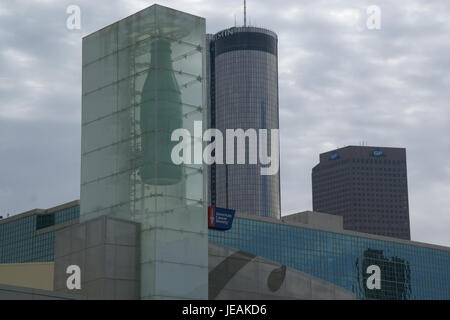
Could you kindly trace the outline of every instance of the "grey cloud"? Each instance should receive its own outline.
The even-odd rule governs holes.
[[[450,205],[449,133],[450,117],[448,106],[450,99],[449,20],[450,4],[447,0],[369,1],[307,1],[285,0],[277,1],[248,1],[249,20],[254,24],[277,31],[279,39],[282,209],[284,213],[311,209],[311,169],[318,161],[319,153],[335,148],[366,141],[371,145],[407,147],[411,223],[413,240],[450,245],[448,209]],[[81,91],[81,37],[152,4],[150,0],[96,1],[8,1],[7,10],[0,9],[0,209],[17,213],[35,207],[46,207],[79,197],[79,170]],[[209,1],[167,0],[158,3],[206,17],[208,32],[214,32],[233,25],[236,13],[238,25],[242,23],[242,1]],[[70,4],[80,5],[82,12],[82,31],[70,31],[65,28],[66,8]],[[382,11],[382,29],[377,31],[366,30],[366,7],[373,4],[379,5]],[[31,58],[13,63],[3,52],[13,50]]]

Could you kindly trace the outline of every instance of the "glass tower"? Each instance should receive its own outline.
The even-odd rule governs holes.
[[[133,15],[89,35],[83,39],[82,132],[81,189],[81,222],[104,214],[141,223],[141,299],[186,298],[207,299],[207,234],[205,202],[205,184],[207,176],[202,164],[190,165],[185,164],[177,165],[171,161],[171,150],[178,141],[171,141],[171,134],[176,129],[183,128],[193,132],[194,121],[205,121],[205,19],[157,5],[153,5]]]
[[[275,154],[270,148],[270,129],[279,129],[278,88],[277,36],[274,32],[265,29],[253,27],[233,27],[207,37],[208,101],[208,127],[219,129],[224,135],[227,129],[267,129],[269,136],[268,154]],[[280,218],[280,178],[279,171],[272,175],[261,175],[261,164],[249,164],[248,157],[249,147],[247,143],[245,150],[246,154],[246,164],[233,165],[227,164],[214,164],[210,166],[209,199],[211,205],[233,209],[238,212],[265,217]]]

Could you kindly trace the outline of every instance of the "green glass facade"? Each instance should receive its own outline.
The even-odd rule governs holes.
[[[171,151],[176,142],[171,141],[171,133],[177,129],[186,129],[193,133],[194,121],[204,121],[206,116],[205,69],[205,19],[157,5],[154,5],[83,38],[82,131],[81,180],[81,221],[104,215],[130,220],[141,223],[141,298],[207,298],[207,235],[205,199],[206,172],[202,164],[176,165],[171,161]],[[193,138],[190,143],[193,150]]]
[[[351,291],[360,299],[450,299],[450,249],[446,248],[438,249],[392,241],[382,241],[359,236],[354,236],[249,219],[235,218],[233,224],[233,228],[228,231],[209,230],[209,240],[221,244],[252,253],[307,273],[335,284]],[[366,272],[368,265],[378,265],[381,270],[381,289],[369,290],[365,284],[368,276]]]
[[[32,214],[25,217],[9,221],[5,220],[2,222],[0,219],[0,263],[16,263],[39,262],[48,262],[54,260],[54,231],[50,231],[42,233],[38,232],[39,230],[79,218],[80,208],[78,204],[74,206],[48,213]]]

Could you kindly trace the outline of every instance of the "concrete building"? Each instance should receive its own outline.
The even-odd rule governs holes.
[[[269,154],[279,153],[279,147],[275,150],[270,150],[270,129],[279,129],[278,82],[277,36],[274,32],[260,28],[243,26],[230,28],[219,32],[213,35],[207,35],[207,86],[208,108],[208,128],[218,128],[224,135],[227,129],[268,129],[269,136],[267,140]],[[260,216],[280,218],[280,176],[279,171],[272,175],[261,175],[260,170],[265,166],[260,163],[254,164],[249,164],[248,155],[249,148],[247,144],[245,151],[247,155],[245,164],[234,165],[226,164],[214,164],[210,166],[209,191],[209,204],[220,207],[233,209],[239,212]]]
[[[54,262],[38,262],[36,263],[18,263],[0,264],[0,284],[5,285],[9,285],[23,287],[27,287],[35,289],[48,290],[53,291],[54,287],[53,281],[54,275]]]
[[[404,148],[373,147],[367,146],[350,146],[326,152],[320,155],[320,163],[313,168],[312,177],[313,211],[343,216],[344,229],[410,240],[410,229],[407,180],[406,152]]]

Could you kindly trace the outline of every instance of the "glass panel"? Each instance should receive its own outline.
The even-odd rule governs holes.
[[[116,51],[117,51],[117,26],[118,25],[114,24],[103,29],[98,32],[89,35],[83,38],[83,46],[82,50],[83,58],[83,66],[84,66],[108,55]]]
[[[113,82],[117,81],[117,53],[114,53],[89,64],[83,67],[82,78],[82,89],[84,95],[91,92],[112,84]]]
[[[117,91],[116,84],[111,85],[92,92],[88,94],[83,98],[84,108],[90,108],[89,112],[83,112],[83,116],[82,121],[83,124],[93,121],[111,114],[112,113],[117,110]]]
[[[174,285],[158,286],[143,281],[141,294],[143,298],[169,295],[177,298],[200,297],[207,298],[207,235],[204,185],[207,177],[203,165],[175,165],[171,159],[171,150],[179,142],[172,142],[170,138],[173,131],[180,128],[187,128],[193,134],[194,121],[205,121],[205,69],[204,65],[205,19],[155,5],[118,22],[117,26],[99,30],[99,35],[87,36],[83,42],[83,50],[85,65],[83,69],[83,98],[81,216],[82,221],[105,214],[140,222],[142,231],[142,279],[158,279],[153,273],[162,271],[151,267],[163,260],[182,270],[186,264],[198,265],[183,276],[190,278],[189,273],[198,280],[196,285],[201,291],[192,296],[187,295],[189,290]],[[104,44],[105,38],[118,43],[116,51],[113,44]],[[99,46],[104,46],[105,50],[99,50]]]

